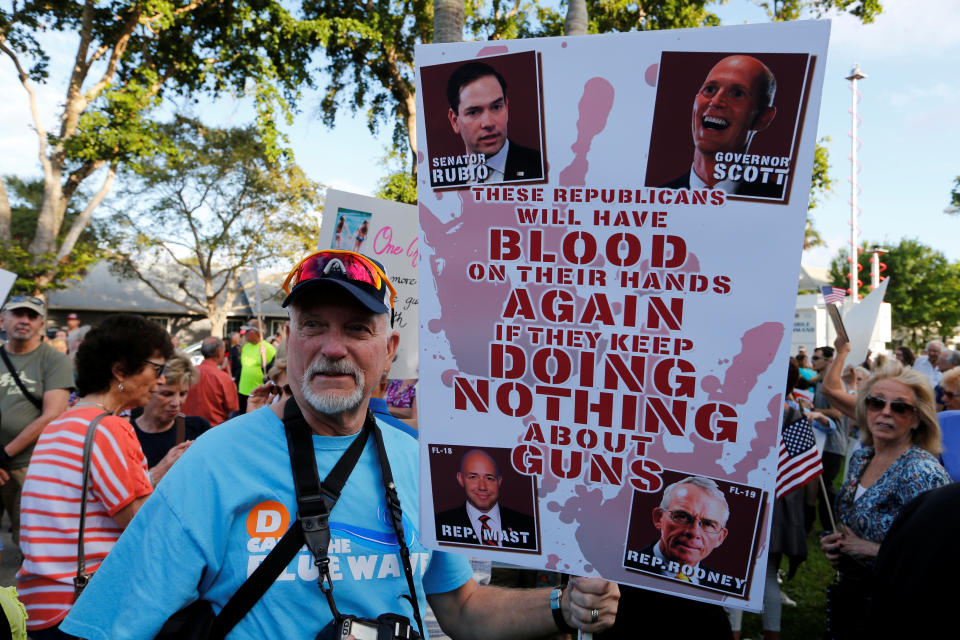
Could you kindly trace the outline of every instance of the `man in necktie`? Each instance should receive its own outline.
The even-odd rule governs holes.
[[[447,96],[449,104],[448,119],[453,130],[463,140],[466,154],[478,158],[469,168],[474,183],[493,183],[543,180],[543,165],[540,151],[523,146],[508,138],[509,104],[506,81],[498,71],[484,62],[472,61],[457,68],[450,77],[447,87]]]
[[[441,541],[510,549],[537,549],[536,525],[533,517],[499,504],[503,478],[493,457],[483,449],[472,449],[463,456],[457,476],[457,482],[464,490],[466,499],[464,505],[436,514],[437,538]]]
[[[726,539],[729,508],[724,494],[713,479],[691,475],[668,486],[664,491],[660,505],[652,513],[653,524],[660,534],[660,538],[637,551],[629,552],[627,566],[656,573],[668,578],[732,593],[741,593],[744,580],[726,575],[707,566],[702,563]]]

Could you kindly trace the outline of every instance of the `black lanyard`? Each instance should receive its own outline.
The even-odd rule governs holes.
[[[388,510],[393,527],[398,539],[400,554],[410,594],[402,596],[411,603],[421,637],[425,637],[417,599],[409,550],[405,542],[402,520],[402,511],[380,430],[372,414],[368,409],[363,428],[324,480],[320,483],[312,439],[312,431],[292,397],[285,405],[283,419],[292,469],[298,509],[298,517],[307,546],[314,558],[318,571],[318,583],[327,600],[335,621],[342,617],[336,607],[333,595],[333,583],[330,575],[328,551],[330,541],[329,516],[361,455],[371,432],[376,442]]]

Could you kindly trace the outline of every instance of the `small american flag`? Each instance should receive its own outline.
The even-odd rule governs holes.
[[[777,479],[776,498],[779,499],[820,475],[823,471],[820,454],[817,448],[810,420],[804,416],[783,428],[780,441],[780,448]]]
[[[828,286],[820,287],[826,303],[842,303],[846,294],[846,290],[838,287]]]

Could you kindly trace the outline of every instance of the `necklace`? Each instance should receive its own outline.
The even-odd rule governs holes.
[[[114,412],[102,403],[90,400],[83,400],[79,402],[78,401],[77,406],[82,405],[90,405],[97,406],[109,413],[113,413]]]

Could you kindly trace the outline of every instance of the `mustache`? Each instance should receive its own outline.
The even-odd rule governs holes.
[[[344,360],[332,360],[323,356],[318,356],[309,366],[305,372],[304,379],[309,380],[318,375],[350,375],[358,383],[361,375],[360,370],[352,364]]]

